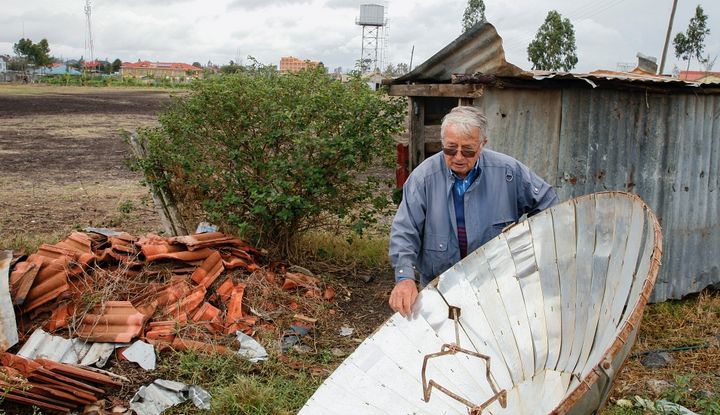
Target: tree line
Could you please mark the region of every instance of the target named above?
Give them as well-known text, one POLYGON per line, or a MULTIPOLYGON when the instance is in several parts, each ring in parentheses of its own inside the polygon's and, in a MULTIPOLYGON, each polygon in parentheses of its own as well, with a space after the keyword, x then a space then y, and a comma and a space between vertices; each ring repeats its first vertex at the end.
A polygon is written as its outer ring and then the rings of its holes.
MULTIPOLYGON (((528 60, 532 63, 532 69, 536 70, 557 71, 570 71, 577 65, 578 61, 574 27, 568 18, 564 18, 557 10, 550 10, 544 21, 538 29, 534 38, 527 47, 528 60)), ((699 4, 695 9, 695 14, 690 20, 688 27, 684 33, 677 33, 673 41, 676 57, 687 62, 687 70, 693 57, 705 66, 706 70, 710 70, 714 60, 710 55, 704 56, 705 38, 710 32, 707 26, 707 16, 699 4)), ((486 8, 483 0, 468 0, 462 19, 462 27, 464 32, 478 23, 486 21, 485 12, 486 8)))
POLYGON ((48 40, 45 37, 35 44, 30 38, 21 38, 18 42, 13 45, 13 51, 16 56, 11 59, 9 63, 9 70, 26 71, 30 68, 46 68, 52 66, 53 63, 65 63, 68 67, 76 69, 80 71, 88 70, 96 72, 109 74, 119 72, 122 64, 121 59, 116 59, 111 62, 107 60, 96 60, 92 67, 88 67, 82 57, 78 60, 74 60, 66 62, 62 62, 58 59, 50 55, 50 48, 48 40))

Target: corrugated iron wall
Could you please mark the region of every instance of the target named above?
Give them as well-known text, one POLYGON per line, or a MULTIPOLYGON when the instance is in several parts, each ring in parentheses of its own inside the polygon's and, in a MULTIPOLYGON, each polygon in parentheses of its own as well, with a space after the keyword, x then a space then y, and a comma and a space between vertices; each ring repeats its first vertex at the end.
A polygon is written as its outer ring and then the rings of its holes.
POLYGON ((697 292, 709 285, 720 282, 720 188, 720 95, 662 94, 618 90, 556 89, 529 90, 525 89, 491 89, 474 103, 485 110, 489 123, 489 147, 513 156, 522 161, 556 187, 562 200, 601 190, 623 190, 636 193, 648 203, 660 219, 664 236, 663 264, 651 300, 657 302, 697 292))

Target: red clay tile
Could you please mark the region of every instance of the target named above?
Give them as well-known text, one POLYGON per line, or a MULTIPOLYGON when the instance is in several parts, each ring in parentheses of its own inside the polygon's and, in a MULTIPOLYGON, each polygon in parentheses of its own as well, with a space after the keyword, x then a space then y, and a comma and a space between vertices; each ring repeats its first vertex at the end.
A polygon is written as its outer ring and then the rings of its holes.
POLYGON ((113 250, 119 252, 124 253, 128 255, 135 255, 139 253, 135 246, 133 241, 129 241, 125 239, 114 237, 108 237, 108 242, 110 243, 113 250))
POLYGON ((115 342, 122 343, 129 342, 140 334, 147 317, 141 313, 128 301, 108 301, 101 307, 96 307, 93 312, 85 315, 77 332, 78 337, 88 341, 105 342, 115 342))
POLYGON ((333 287, 329 286, 324 290, 323 295, 323 299, 329 301, 333 299, 335 297, 336 293, 333 287))
POLYGON ((75 260, 83 265, 87 265, 96 258, 92 250, 92 239, 86 234, 78 232, 73 232, 69 237, 55 245, 55 247, 64 249, 75 253, 75 260))
POLYGON ((305 296, 305 297, 310 298, 314 298, 316 299, 321 298, 322 294, 322 292, 318 289, 310 289, 306 291, 305 296))
POLYGON ((221 317, 220 318, 221 311, 206 301, 195 313, 192 318, 193 321, 200 323, 205 323, 201 325, 212 333, 219 333, 223 331, 223 327, 221 317))
POLYGON ((258 319, 256 316, 248 316, 237 319, 235 319, 233 323, 226 325, 225 330, 225 334, 233 334, 237 331, 241 331, 247 334, 251 334, 253 330, 254 325, 257 323, 258 319))
POLYGON ((192 318, 193 321, 198 322, 220 322, 220 315, 221 311, 206 301, 195 313, 192 318))
POLYGON ((76 308, 74 304, 70 303, 66 303, 57 307, 53 310, 50 318, 48 322, 44 326, 47 331, 53 332, 61 328, 64 328, 68 326, 69 317, 74 314, 76 308))
POLYGON ((194 340, 184 339, 177 337, 172 343, 172 347, 176 350, 183 351, 190 350, 207 353, 234 354, 226 347, 221 345, 206 343, 194 340))
POLYGON ((232 245, 242 247, 248 246, 245 242, 238 238, 218 232, 210 232, 208 233, 195 234, 193 235, 179 236, 171 239, 173 243, 185 245, 191 251, 203 248, 232 245))
POLYGON ((168 287, 159 294, 156 300, 157 304, 161 307, 175 302, 184 297, 190 292, 191 288, 189 285, 184 282, 178 282, 168 287))
POLYGON ((142 251, 145 256, 147 261, 150 262, 162 259, 172 259, 187 262, 203 260, 209 256, 215 251, 205 248, 195 251, 186 251, 183 246, 169 245, 146 245, 142 247, 142 251))
POLYGON ((223 263, 220 253, 215 251, 208 257, 204 261, 201 266, 196 269, 192 274, 191 279, 198 284, 208 288, 224 270, 223 263))
POLYGON ((230 277, 228 277, 216 288, 215 292, 220 298, 223 303, 227 303, 230 299, 233 290, 235 285, 230 277))
POLYGON ((175 321, 156 321, 148 324, 148 329, 145 334, 145 339, 149 341, 165 341, 170 343, 174 340, 176 331, 179 326, 179 323, 175 321))
POLYGON ((242 259, 231 255, 228 255, 223 259, 222 263, 226 269, 231 269, 242 268, 246 269, 250 271, 256 271, 259 267, 253 263, 249 263, 242 259))
POLYGON ((34 360, 46 369, 58 374, 69 376, 71 376, 76 379, 85 380, 104 385, 113 386, 121 386, 121 383, 109 376, 75 366, 52 361, 45 359, 38 358, 34 360))
POLYGON ((54 399, 33 393, 35 388, 31 385, 26 385, 24 389, 19 388, 18 385, 12 384, 6 382, 0 381, 0 389, 4 398, 4 399, 29 406, 65 413, 70 412, 76 405, 70 404, 54 399))
POLYGON ((27 261, 18 263, 10 276, 10 289, 14 305, 22 305, 25 301, 29 291, 31 288, 43 263, 42 257, 34 254, 28 257, 27 261))
POLYGON ((64 259, 60 259, 42 267, 39 271, 32 286, 28 293, 22 308, 24 312, 28 312, 48 302, 53 300, 61 293, 70 289, 67 278, 67 263, 63 260, 68 258, 64 256, 64 259))
POLYGON ((44 258, 44 264, 47 264, 53 261, 53 260, 65 258, 75 259, 76 255, 75 251, 69 249, 63 248, 53 245, 45 244, 41 244, 36 254, 44 258))
POLYGON ((206 290, 204 286, 198 286, 185 297, 171 303, 164 309, 163 314, 177 319, 180 313, 189 314, 193 312, 204 300, 206 294, 206 290))
POLYGON ((319 281, 318 279, 301 273, 297 273, 285 272, 285 280, 282 287, 284 290, 288 290, 299 287, 304 287, 310 289, 317 289, 319 281))
POLYGON ((226 323, 228 325, 235 322, 243 317, 242 308, 242 301, 244 293, 245 284, 239 283, 234 287, 229 301, 226 305, 227 306, 226 323))

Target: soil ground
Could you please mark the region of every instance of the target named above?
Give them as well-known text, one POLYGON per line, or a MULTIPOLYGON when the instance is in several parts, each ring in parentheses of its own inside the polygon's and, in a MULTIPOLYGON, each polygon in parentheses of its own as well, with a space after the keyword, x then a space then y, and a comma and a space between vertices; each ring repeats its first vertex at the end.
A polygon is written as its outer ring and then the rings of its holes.
POLYGON ((130 150, 121 138, 121 131, 152 125, 156 120, 156 113, 170 101, 168 91, 31 86, 0 86, 0 234, 5 237, 12 234, 29 233, 65 233, 72 228, 90 226, 122 227, 128 231, 157 231, 160 225, 156 213, 142 203, 147 197, 147 190, 140 185, 140 177, 124 164, 130 150))
MULTIPOLYGON (((157 113, 170 103, 170 91, 158 90, 0 85, 0 248, 16 245, 23 238, 34 238, 44 242, 55 242, 73 230, 90 226, 115 228, 138 234, 161 231, 159 219, 150 202, 147 189, 140 184, 141 176, 127 167, 126 160, 131 152, 122 139, 121 130, 130 131, 157 123, 157 113)), ((698 342, 709 344, 709 348, 672 354, 675 362, 667 371, 653 373, 639 364, 638 359, 630 359, 617 381, 613 399, 643 393, 650 378, 672 380, 678 373, 701 378, 711 396, 720 393, 720 372, 717 361, 718 346, 710 342, 718 335, 719 295, 711 292, 685 305, 675 302, 650 307, 634 352, 686 344, 689 326, 696 325, 698 342), (661 313, 665 310, 669 316, 678 316, 681 307, 686 307, 689 313, 673 323, 661 313), (671 340, 663 337, 668 331, 668 321, 676 336, 671 340), (686 322, 697 316, 695 324, 686 322)), ((378 275, 372 282, 366 283, 350 273, 337 273, 337 318, 317 336, 318 343, 342 342, 341 346, 347 353, 391 314, 386 302, 392 285, 388 269, 387 275, 378 275), (345 325, 356 329, 352 337, 338 340, 338 329, 345 325)))

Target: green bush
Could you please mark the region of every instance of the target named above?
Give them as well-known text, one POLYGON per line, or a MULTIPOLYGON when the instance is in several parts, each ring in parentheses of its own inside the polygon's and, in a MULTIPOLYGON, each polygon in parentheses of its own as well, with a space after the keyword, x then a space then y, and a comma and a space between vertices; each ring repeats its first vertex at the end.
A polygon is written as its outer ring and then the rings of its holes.
POLYGON ((181 212, 188 219, 207 219, 232 232, 237 232, 261 246, 286 253, 296 235, 339 218, 360 232, 372 220, 373 214, 389 205, 389 192, 378 192, 380 181, 366 170, 382 159, 389 163, 393 157, 393 136, 401 130, 404 117, 404 101, 372 91, 358 78, 344 84, 330 79, 321 70, 305 71, 298 74, 281 74, 271 68, 254 66, 242 72, 194 82, 189 93, 175 100, 169 109, 159 117, 160 127, 139 130, 140 139, 146 143, 148 157, 137 164, 144 170, 147 180, 171 190, 178 199, 181 212))

